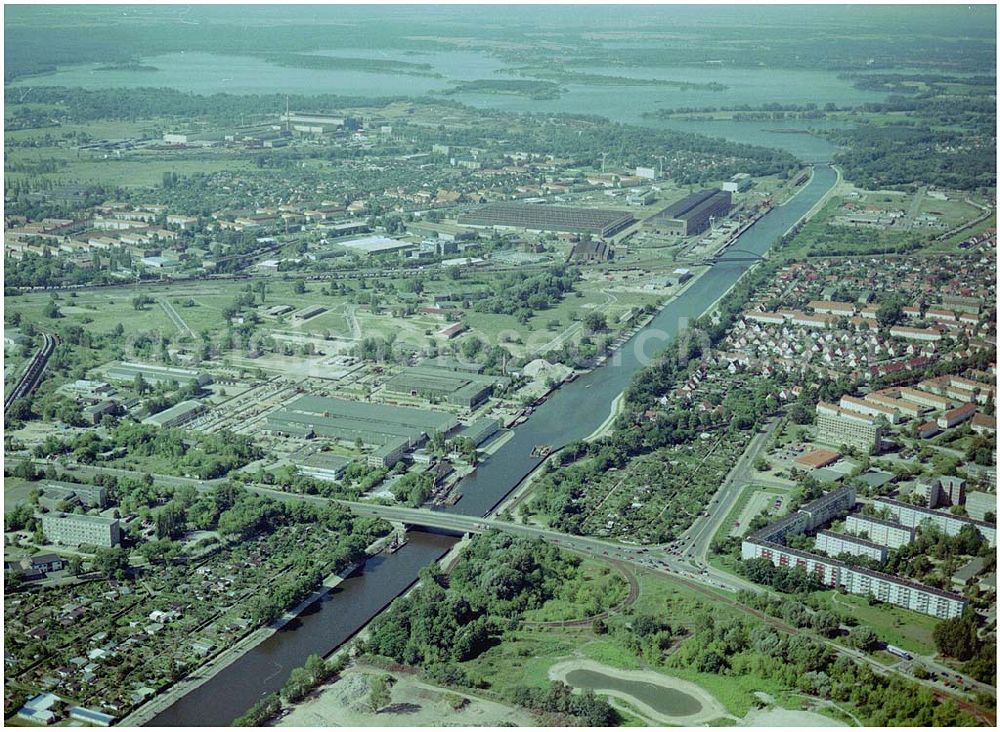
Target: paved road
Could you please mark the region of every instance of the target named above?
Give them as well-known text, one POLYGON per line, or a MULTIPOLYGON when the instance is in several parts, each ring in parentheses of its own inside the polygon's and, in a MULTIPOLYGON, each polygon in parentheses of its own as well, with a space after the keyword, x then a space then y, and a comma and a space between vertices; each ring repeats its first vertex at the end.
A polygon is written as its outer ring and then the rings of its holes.
MULTIPOLYGON (((656 549, 629 546, 587 537, 569 535, 548 529, 489 518, 457 515, 424 509, 406 508, 348 501, 338 501, 359 515, 374 516, 405 524, 472 533, 500 530, 510 534, 545 540, 568 550, 627 563, 635 567, 665 573, 694 589, 710 593, 714 599, 738 605, 763 620, 784 630, 806 635, 825 645, 836 653, 866 664, 883 673, 898 673, 938 693, 949 693, 948 687, 938 681, 922 680, 911 677, 911 665, 882 662, 861 651, 845 647, 810 631, 792 628, 774 618, 751 610, 734 599, 717 595, 714 590, 733 592, 741 589, 778 594, 724 573, 698 567, 656 549)), ((942 670, 957 678, 959 674, 930 660, 919 659, 928 669, 940 674, 942 670)), ((992 693, 993 688, 966 677, 966 685, 992 693)), ((770 430, 757 435, 766 443, 770 430)), ((741 468, 737 464, 733 471, 737 481, 741 468)))
POLYGON ((515 535, 541 539, 571 550, 631 563, 641 567, 658 570, 693 579, 705 585, 732 592, 743 589, 759 591, 757 587, 739 578, 726 575, 715 577, 701 571, 691 563, 657 548, 632 546, 590 537, 572 535, 538 526, 486 518, 421 509, 348 501, 338 501, 359 515, 374 516, 415 526, 421 526, 465 533, 481 533, 492 530, 498 530, 515 535))
POLYGON ((927 193, 927 187, 925 186, 919 189, 913 198, 904 220, 906 229, 911 230, 914 226, 916 217, 919 213, 919 209, 927 193))
POLYGON ((770 438, 779 422, 778 418, 772 418, 763 430, 755 434, 711 501, 706 515, 697 517, 691 526, 673 546, 687 545, 682 551, 682 556, 689 559, 697 566, 706 566, 710 547, 712 540, 739 497, 742 487, 751 482, 754 462, 769 442, 770 438))

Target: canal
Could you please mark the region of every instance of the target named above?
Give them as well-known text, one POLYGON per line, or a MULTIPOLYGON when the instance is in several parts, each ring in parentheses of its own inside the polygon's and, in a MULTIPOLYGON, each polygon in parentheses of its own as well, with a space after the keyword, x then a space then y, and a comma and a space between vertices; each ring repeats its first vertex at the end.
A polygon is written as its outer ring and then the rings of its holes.
MULTIPOLYGON (((534 445, 547 444, 557 447, 590 435, 609 417, 613 401, 624 390, 635 372, 648 363, 687 322, 697 318, 727 291, 753 264, 748 254, 761 255, 817 203, 836 181, 836 172, 827 165, 816 166, 813 177, 792 200, 772 210, 746 231, 712 268, 657 314, 651 323, 634 335, 609 362, 555 391, 495 454, 491 455, 461 486, 463 499, 447 510, 467 515, 483 515, 502 501, 541 461, 530 454, 534 445)), ((151 726, 225 726, 265 695, 282 687, 292 669, 303 664, 309 654, 325 655, 346 641, 415 581, 420 568, 442 557, 455 541, 445 536, 412 532, 408 543, 393 555, 369 558, 362 570, 320 601, 312 605, 298 618, 153 718, 151 726)))

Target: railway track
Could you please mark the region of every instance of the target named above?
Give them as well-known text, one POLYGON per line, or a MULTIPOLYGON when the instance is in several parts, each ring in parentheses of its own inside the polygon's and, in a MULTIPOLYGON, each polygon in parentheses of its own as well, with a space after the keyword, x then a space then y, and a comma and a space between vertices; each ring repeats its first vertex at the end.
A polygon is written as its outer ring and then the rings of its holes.
POLYGON ((46 365, 59 341, 56 335, 43 334, 43 345, 32 359, 25 372, 11 390, 4 396, 4 411, 5 415, 16 400, 26 397, 35 389, 40 381, 46 365))

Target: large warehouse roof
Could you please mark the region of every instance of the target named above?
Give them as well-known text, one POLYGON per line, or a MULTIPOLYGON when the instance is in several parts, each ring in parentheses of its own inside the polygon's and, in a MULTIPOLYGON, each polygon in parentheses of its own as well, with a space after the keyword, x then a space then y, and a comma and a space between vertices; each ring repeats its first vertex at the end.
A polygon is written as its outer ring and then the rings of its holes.
POLYGON ((459 422, 452 415, 434 411, 303 395, 284 408, 267 416, 269 428, 292 434, 307 434, 312 431, 319 435, 344 439, 353 439, 357 437, 370 444, 384 444, 394 439, 403 438, 415 443, 424 435, 430 435, 436 432, 446 433, 455 428, 459 422))
POLYGON ((499 203, 484 206, 459 217, 458 223, 483 226, 502 226, 543 231, 555 231, 598 234, 602 236, 612 236, 632 224, 635 220, 631 213, 609 210, 563 207, 533 204, 513 203, 499 203))
POLYGON ((194 370, 151 364, 132 362, 123 362, 109 366, 106 370, 109 379, 124 381, 132 381, 138 373, 148 382, 157 383, 175 381, 179 384, 197 383, 201 385, 211 383, 211 378, 208 374, 194 370))
POLYGON ((711 188, 693 193, 663 209, 657 216, 662 218, 683 219, 695 216, 703 209, 714 204, 717 197, 722 196, 732 199, 729 194, 716 188, 711 188))

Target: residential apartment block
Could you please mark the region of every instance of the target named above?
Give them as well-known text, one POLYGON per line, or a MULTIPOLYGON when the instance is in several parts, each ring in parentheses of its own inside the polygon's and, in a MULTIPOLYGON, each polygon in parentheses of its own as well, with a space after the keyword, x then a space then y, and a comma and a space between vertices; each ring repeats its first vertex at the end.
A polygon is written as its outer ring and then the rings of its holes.
POLYGON ((875 509, 888 511, 890 515, 902 525, 915 528, 925 521, 929 521, 951 537, 958 534, 964 526, 971 525, 994 547, 996 543, 996 525, 979 520, 909 504, 888 498, 875 498, 872 503, 875 509))
POLYGON ((817 406, 817 440, 834 446, 845 445, 854 447, 869 453, 877 452, 881 444, 881 428, 874 417, 827 402, 820 402, 817 406))
MULTIPOLYGON (((965 597, 879 572, 851 566, 842 561, 786 547, 781 544, 787 536, 812 530, 854 506, 854 488, 844 487, 830 492, 796 512, 758 530, 743 540, 740 553, 743 560, 763 558, 778 567, 800 568, 827 586, 838 588, 853 594, 870 595, 881 601, 940 618, 951 618, 960 615, 968 603, 965 597)), ((818 532, 816 548, 829 552, 870 555, 878 550, 879 556, 885 548, 877 546, 874 542, 831 532, 818 532)), ((857 529, 861 524, 848 515, 848 530, 857 529)))
POLYGON ((112 547, 120 544, 120 533, 119 520, 100 516, 92 516, 81 514, 69 514, 54 512, 42 515, 42 528, 47 540, 52 543, 62 544, 71 546, 90 545, 102 547, 112 547))
POLYGON ((843 562, 788 548, 774 543, 763 541, 753 535, 743 541, 741 557, 746 560, 764 557, 778 567, 799 567, 818 579, 826 586, 838 588, 851 594, 870 595, 878 600, 943 619, 960 616, 969 603, 963 596, 916 583, 879 572, 851 567, 843 562))
POLYGON ((915 529, 901 524, 859 514, 849 514, 846 518, 846 523, 845 527, 848 532, 855 535, 866 535, 870 541, 893 549, 911 543, 915 537, 915 529))
POLYGON ((880 545, 870 541, 849 535, 826 531, 819 531, 816 537, 815 548, 832 557, 837 557, 843 554, 867 557, 881 563, 886 562, 888 551, 886 545, 880 545))

